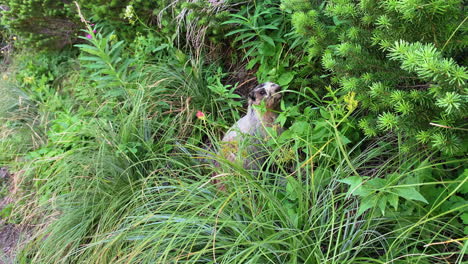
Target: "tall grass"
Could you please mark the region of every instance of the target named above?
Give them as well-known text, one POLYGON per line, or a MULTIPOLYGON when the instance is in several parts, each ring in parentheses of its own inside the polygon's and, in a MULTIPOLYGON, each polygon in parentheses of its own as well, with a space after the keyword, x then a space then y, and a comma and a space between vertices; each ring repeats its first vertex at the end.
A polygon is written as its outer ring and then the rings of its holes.
POLYGON ((0 110, 0 166, 7 166, 6 162, 10 162, 9 166, 13 165, 10 161, 14 161, 17 157, 26 152, 34 145, 36 144, 37 136, 31 131, 37 122, 37 117, 27 95, 20 90, 15 84, 15 83, 8 80, 9 75, 5 72, 6 80, 0 80, 0 110))
MULTIPOLYGON (((116 125, 89 127, 98 136, 90 145, 71 150, 50 165, 55 174, 48 177, 61 180, 52 184, 61 189, 67 180, 69 188, 44 205, 54 208, 55 218, 23 252, 19 262, 26 263, 401 263, 436 263, 445 258, 462 260, 456 247, 425 246, 437 241, 448 241, 454 233, 462 236, 462 232, 450 224, 451 220, 445 213, 433 214, 428 210, 424 219, 408 215, 375 216, 372 211, 358 216, 359 201, 346 195, 346 186, 338 181, 358 172, 377 178, 391 173, 410 174, 422 169, 414 164, 419 158, 415 155, 405 164, 392 144, 372 144, 363 152, 357 153, 358 146, 348 149, 336 145, 326 148, 310 147, 306 155, 298 153, 286 163, 280 161, 284 152, 272 151, 263 172, 253 173, 220 158, 227 190, 219 191, 210 181, 214 168, 205 168, 197 162, 197 154, 177 151, 173 126, 185 123, 187 119, 170 117, 154 120, 148 125, 153 129, 150 138, 146 137, 147 108, 153 106, 141 96, 133 100, 132 111, 116 125), (121 150, 122 142, 139 142, 136 152, 121 150), (320 153, 310 162, 318 148, 320 153)), ((334 134, 330 134, 330 140, 339 145, 334 134)))

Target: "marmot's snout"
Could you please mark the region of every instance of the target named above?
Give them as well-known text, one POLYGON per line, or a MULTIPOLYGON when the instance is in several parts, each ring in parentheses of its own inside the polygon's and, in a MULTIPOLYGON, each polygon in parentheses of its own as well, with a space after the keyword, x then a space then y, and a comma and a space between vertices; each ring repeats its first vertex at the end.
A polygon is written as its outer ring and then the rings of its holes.
POLYGON ((276 109, 279 105, 282 95, 280 92, 282 88, 278 84, 270 82, 259 84, 259 85, 252 90, 249 95, 249 105, 254 104, 259 105, 263 99, 265 101, 267 108, 272 109, 276 109))

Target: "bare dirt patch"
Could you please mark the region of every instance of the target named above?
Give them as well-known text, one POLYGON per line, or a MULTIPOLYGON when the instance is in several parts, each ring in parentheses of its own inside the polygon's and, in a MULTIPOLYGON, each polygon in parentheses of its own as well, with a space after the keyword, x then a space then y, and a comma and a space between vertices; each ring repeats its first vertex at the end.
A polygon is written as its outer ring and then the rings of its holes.
POLYGON ((5 184, 8 191, 7 195, 3 197, 0 197, 0 213, 3 212, 3 214, 0 214, 0 264, 10 264, 15 263, 15 259, 17 251, 21 244, 21 242, 30 237, 29 228, 20 224, 8 223, 8 217, 5 213, 4 209, 7 208, 15 202, 13 198, 16 191, 14 176, 9 171, 5 166, 0 169, 0 183, 5 184))
POLYGON ((3 221, 0 221, 0 251, 1 249, 0 256, 0 264, 7 264, 14 263, 14 261, 16 250, 19 241, 21 230, 14 224, 8 224, 3 221))

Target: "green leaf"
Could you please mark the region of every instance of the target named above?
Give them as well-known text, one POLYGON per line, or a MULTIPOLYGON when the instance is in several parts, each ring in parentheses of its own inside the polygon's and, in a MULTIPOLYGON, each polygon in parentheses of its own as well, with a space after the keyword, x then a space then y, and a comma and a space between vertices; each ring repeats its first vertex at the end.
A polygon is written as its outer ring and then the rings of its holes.
POLYGON ((330 119, 330 115, 331 116, 329 112, 326 110, 322 108, 320 108, 320 113, 322 117, 326 119, 330 119))
POLYGON ((266 43, 262 43, 259 47, 258 49, 259 53, 265 56, 273 56, 275 53, 275 47, 270 45, 266 43))
MULTIPOLYGON (((231 31, 225 35, 226 37, 229 36, 242 32, 252 30, 248 28, 242 28, 240 29, 239 29, 231 31)), ((224 24, 226 23, 221 23, 224 24)))
POLYGON ((333 16, 333 18, 332 18, 335 25, 338 26, 342 24, 350 24, 350 20, 342 20, 338 19, 338 17, 337 16, 333 16))
POLYGON ((167 44, 162 44, 154 48, 151 52, 155 53, 156 52, 166 49, 170 48, 171 47, 167 44))
POLYGON ((251 60, 250 60, 246 66, 247 71, 248 70, 252 69, 259 60, 259 57, 255 57, 251 60))
POLYGON ((372 188, 374 190, 378 190, 384 187, 387 181, 381 178, 374 178, 366 182, 366 186, 368 186, 372 188))
POLYGON ((387 197, 389 203, 396 211, 398 208, 398 203, 399 199, 398 195, 391 193, 392 194, 388 194, 387 197))
POLYGON ((398 188, 398 186, 395 190, 396 194, 401 197, 407 200, 414 200, 423 202, 427 204, 428 203, 426 199, 414 188, 416 187, 406 187, 398 188))
POLYGON ((294 201, 295 200, 299 197, 297 196, 298 190, 298 182, 295 178, 291 177, 288 177, 288 182, 286 186, 286 188, 287 198, 294 201))
POLYGON ((387 202, 387 196, 378 195, 376 196, 378 200, 377 203, 377 207, 380 209, 383 216, 385 215, 385 210, 387 202))
POLYGON ((358 216, 362 215, 365 211, 373 207, 375 207, 378 201, 378 200, 377 196, 372 196, 361 200, 361 204, 360 204, 358 212, 357 211, 357 216, 358 216))
POLYGON ((293 71, 289 71, 289 72, 282 73, 279 77, 277 81, 280 86, 285 86, 289 84, 294 78, 294 77, 296 74, 297 73, 293 71))
POLYGON ((343 183, 353 186, 356 186, 362 183, 362 178, 359 176, 353 176, 340 180, 337 181, 343 183))
POLYGON ((275 46, 274 41, 272 38, 266 35, 260 35, 260 38, 265 41, 269 44, 274 47, 275 46))
POLYGON ((304 121, 296 121, 291 127, 290 129, 295 132, 295 133, 299 135, 304 135, 307 131, 309 127, 310 129, 310 124, 308 122, 304 121))
POLYGON ((351 140, 350 140, 345 136, 340 133, 339 135, 341 142, 343 145, 347 145, 347 144, 351 143, 351 140))
POLYGON ((359 176, 352 176, 342 180, 337 180, 340 182, 350 185, 347 195, 348 196, 352 194, 358 196, 364 197, 367 196, 372 193, 368 188, 364 187, 363 184, 363 179, 359 176))
POLYGON ((464 213, 460 216, 464 224, 468 225, 468 213, 464 213))
POLYGON ((271 25, 264 25, 260 28, 265 29, 278 30, 278 27, 271 25))

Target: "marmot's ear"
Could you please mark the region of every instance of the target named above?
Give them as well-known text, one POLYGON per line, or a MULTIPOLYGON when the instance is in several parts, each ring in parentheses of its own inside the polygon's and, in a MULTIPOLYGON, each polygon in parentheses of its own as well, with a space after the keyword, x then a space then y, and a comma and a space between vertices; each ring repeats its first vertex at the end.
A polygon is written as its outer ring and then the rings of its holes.
POLYGON ((256 97, 255 99, 255 93, 253 89, 248 95, 249 96, 247 97, 253 101, 255 101, 256 97))

